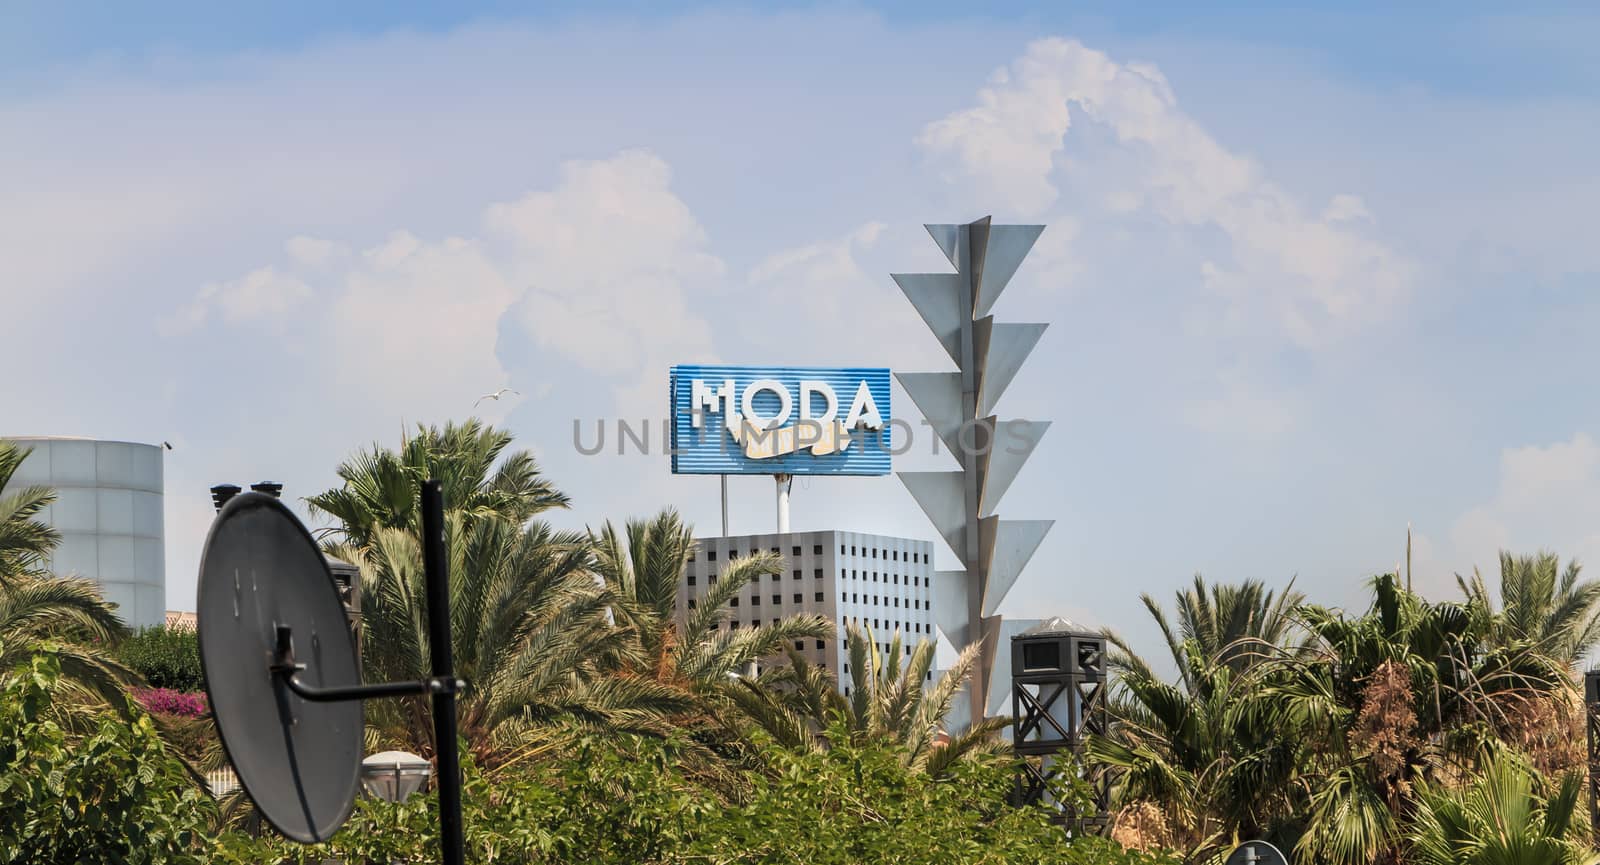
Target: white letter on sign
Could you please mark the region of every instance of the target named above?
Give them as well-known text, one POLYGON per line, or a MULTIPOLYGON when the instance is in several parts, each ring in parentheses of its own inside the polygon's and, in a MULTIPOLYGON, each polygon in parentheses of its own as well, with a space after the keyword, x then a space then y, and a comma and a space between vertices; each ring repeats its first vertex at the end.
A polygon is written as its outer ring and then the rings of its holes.
POLYGON ((758 429, 769 430, 778 428, 787 422, 792 412, 792 399, 786 387, 779 381, 772 379, 760 379, 751 383, 744 392, 742 401, 743 417, 758 429), (780 412, 770 419, 762 419, 754 410, 754 396, 763 390, 770 391, 780 398, 780 412))
POLYGON ((866 381, 862 381, 853 399, 844 423, 846 430, 854 430, 858 425, 874 430, 882 429, 883 422, 869 389, 866 381))
POLYGON ((799 414, 800 420, 815 420, 819 428, 832 424, 837 413, 837 396, 829 384, 819 380, 803 380, 800 383, 799 414), (822 396, 827 406, 826 411, 820 416, 813 416, 810 410, 812 393, 822 396))
POLYGON ((700 378, 692 381, 690 406, 693 428, 701 428, 704 410, 715 412, 725 410, 717 406, 718 399, 726 404, 726 410, 731 413, 734 385, 732 380, 725 380, 721 387, 713 392, 700 378))

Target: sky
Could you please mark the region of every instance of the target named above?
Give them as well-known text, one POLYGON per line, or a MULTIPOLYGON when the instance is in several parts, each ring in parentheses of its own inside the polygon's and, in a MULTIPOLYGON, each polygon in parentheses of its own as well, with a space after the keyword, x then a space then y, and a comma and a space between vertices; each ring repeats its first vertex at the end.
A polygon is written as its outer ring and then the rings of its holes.
MULTIPOLYGON (((515 434, 574 503, 552 521, 574 529, 675 507, 710 534, 720 520, 715 478, 671 476, 664 454, 578 453, 573 422, 664 419, 667 367, 692 362, 887 366, 903 372, 951 368, 888 274, 949 268, 921 225, 979 219, 1049 226, 994 310, 998 320, 1051 325, 998 407, 1001 415, 1054 422, 998 513, 1057 522, 1001 608, 1006 616, 1059 616, 1115 628, 1152 653, 1160 640, 1138 596, 1170 600, 1194 575, 1294 587, 1325 603, 1364 608, 1366 578, 1398 565, 1412 524, 1415 585, 1435 598, 1456 597, 1455 573, 1496 573, 1497 550, 1549 550, 1600 566, 1599 244, 1594 239, 1600 144, 1600 15, 1581 6, 1322 4, 746 4, 282 3, 250 10, 193 2, 141 4, 12 3, 0 8, 0 324, 12 365, 0 382, 0 431, 173 443, 166 455, 167 605, 190 610, 212 484, 279 480, 294 499, 332 487, 338 462, 374 441, 394 446, 406 427, 468 417, 478 396, 505 386, 521 392, 477 411, 515 434)), ((797 481, 792 526, 934 538, 931 527, 894 477, 797 481)), ((766 532, 774 523, 770 481, 733 479, 733 532, 766 532)), ((955 463, 917 448, 896 468, 935 471, 955 463)), ((897 388, 892 413, 916 423, 915 409, 897 388)))

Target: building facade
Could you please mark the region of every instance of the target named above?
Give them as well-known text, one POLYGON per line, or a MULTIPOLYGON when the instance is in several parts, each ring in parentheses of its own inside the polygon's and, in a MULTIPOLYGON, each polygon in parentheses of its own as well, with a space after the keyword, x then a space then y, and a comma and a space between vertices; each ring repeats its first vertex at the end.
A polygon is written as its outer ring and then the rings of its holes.
POLYGON ((32 450, 12 478, 11 486, 45 485, 55 489, 57 500, 38 517, 59 531, 62 539, 48 566, 55 574, 84 576, 98 583, 106 600, 118 604, 118 613, 131 628, 163 625, 166 615, 164 559, 164 453, 159 445, 63 437, 6 437, 23 448, 32 450))
POLYGON ((754 553, 771 552, 783 556, 786 564, 780 573, 749 584, 726 606, 719 628, 727 629, 750 627, 798 614, 816 614, 833 622, 839 632, 834 639, 800 641, 793 647, 813 663, 832 670, 845 693, 850 685, 844 629, 850 624, 870 628, 881 652, 886 652, 896 632, 901 635, 905 655, 921 639, 934 639, 932 543, 926 541, 838 531, 796 533, 773 533, 699 539, 681 581, 676 612, 680 624, 687 620, 730 562, 754 553))

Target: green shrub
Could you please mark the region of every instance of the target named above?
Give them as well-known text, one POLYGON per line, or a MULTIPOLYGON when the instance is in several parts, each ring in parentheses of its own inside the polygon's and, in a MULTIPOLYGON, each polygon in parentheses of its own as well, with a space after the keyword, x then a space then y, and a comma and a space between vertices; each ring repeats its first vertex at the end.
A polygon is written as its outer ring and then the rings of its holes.
POLYGON ((204 688, 196 631, 188 629, 158 626, 141 630, 123 641, 118 648, 117 655, 122 662, 139 674, 154 688, 165 688, 183 692, 199 692, 204 688))
POLYGON ((208 796, 191 783, 181 764, 166 751, 149 716, 136 710, 131 720, 103 709, 74 704, 60 687, 60 659, 49 650, 33 655, 30 663, 0 677, 0 863, 43 865, 110 861, 130 865, 197 865, 207 862, 215 809, 208 796))
MULTIPOLYGON (((1005 761, 963 764, 938 780, 905 769, 892 746, 848 744, 820 754, 794 754, 774 748, 761 751, 769 766, 756 772, 751 788, 731 802, 685 776, 683 754, 674 743, 628 737, 594 737, 578 742, 572 751, 543 765, 486 774, 467 766, 464 805, 468 861, 544 865, 582 862, 597 865, 857 865, 861 863, 904 865, 1157 865, 1168 861, 1131 852, 1100 838, 1068 839, 1043 810, 1011 808, 1005 802, 1014 780, 1005 761)), ((330 858, 351 862, 436 861, 438 837, 433 793, 396 805, 363 798, 347 826, 328 844, 302 848, 279 840, 253 841, 237 834, 225 838, 216 861, 243 864, 285 859, 316 864, 330 858)))

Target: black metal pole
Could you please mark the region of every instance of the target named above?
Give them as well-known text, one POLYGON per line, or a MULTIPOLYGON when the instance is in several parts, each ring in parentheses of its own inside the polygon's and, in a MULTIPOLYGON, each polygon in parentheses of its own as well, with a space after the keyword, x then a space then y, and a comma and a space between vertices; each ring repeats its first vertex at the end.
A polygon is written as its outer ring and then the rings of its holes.
POLYGON ((1585 672, 1583 714, 1586 731, 1587 747, 1586 773, 1588 782, 1590 806, 1592 845, 1600 848, 1600 669, 1592 669, 1585 672))
MULTIPOLYGON (((424 562, 428 600, 429 641, 433 678, 447 681, 454 680, 449 604, 449 581, 441 484, 435 479, 422 484, 421 505, 424 562)), ((461 777, 457 744, 456 696, 453 690, 433 693, 432 701, 439 795, 442 865, 464 865, 464 843, 461 810, 461 777)))

